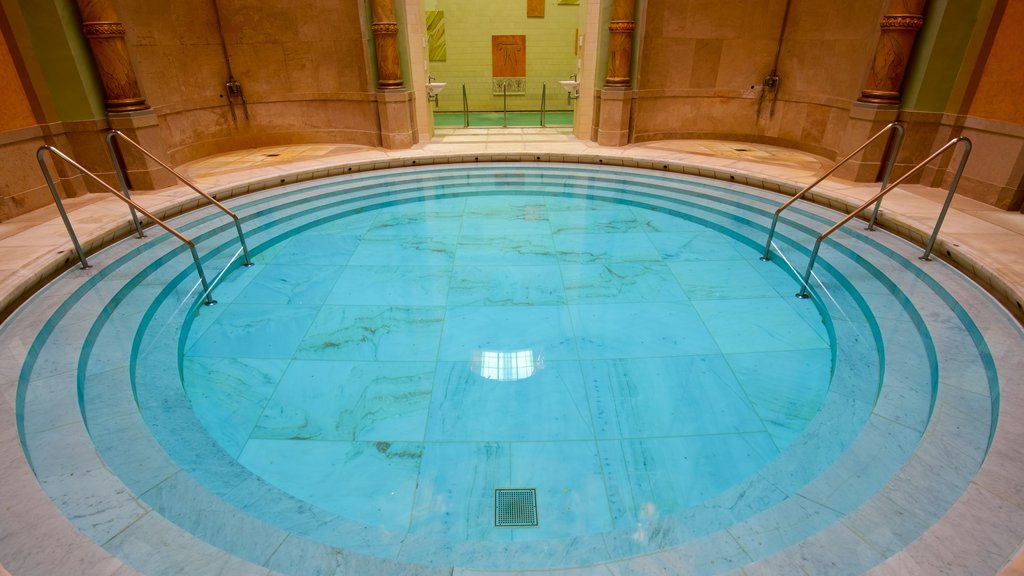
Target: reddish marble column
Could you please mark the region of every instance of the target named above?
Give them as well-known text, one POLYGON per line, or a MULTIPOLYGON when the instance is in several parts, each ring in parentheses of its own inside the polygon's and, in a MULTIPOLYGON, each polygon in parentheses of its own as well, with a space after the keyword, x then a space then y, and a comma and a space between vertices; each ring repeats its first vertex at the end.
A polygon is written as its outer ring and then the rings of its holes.
POLYGON ((862 102, 899 105, 901 97, 900 89, 917 34, 923 25, 925 0, 891 0, 885 15, 880 24, 881 32, 872 66, 861 96, 858 100, 862 102))
POLYGON ((82 29, 89 43, 105 94, 107 111, 114 113, 149 109, 142 95, 127 50, 124 25, 119 21, 110 0, 77 0, 82 19, 82 29))
POLYGON ((393 0, 372 0, 372 28, 375 40, 378 77, 378 87, 382 89, 395 89, 403 87, 397 37, 398 31, 398 26, 395 16, 393 0))
POLYGON ((631 83, 631 75, 630 71, 632 56, 633 32, 635 28, 634 16, 635 0, 614 0, 610 25, 609 52, 605 87, 629 87, 631 83))
POLYGON ((381 129, 381 143, 385 148, 394 149, 408 148, 415 143, 416 135, 413 92, 405 89, 402 78, 398 46, 398 34, 399 30, 395 15, 393 0, 371 0, 372 27, 376 49, 376 61, 378 76, 377 108, 381 129))

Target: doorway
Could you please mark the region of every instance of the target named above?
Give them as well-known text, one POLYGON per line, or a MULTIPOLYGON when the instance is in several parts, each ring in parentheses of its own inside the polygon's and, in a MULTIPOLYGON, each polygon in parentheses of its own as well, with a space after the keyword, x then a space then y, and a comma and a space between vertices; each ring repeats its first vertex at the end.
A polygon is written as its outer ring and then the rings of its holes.
POLYGON ((426 114, 432 119, 434 128, 566 127, 576 124, 579 99, 578 79, 583 65, 583 27, 586 22, 587 0, 528 0, 524 2, 480 2, 476 0, 420 0, 423 28, 423 55, 428 84, 435 88, 428 93, 426 114))

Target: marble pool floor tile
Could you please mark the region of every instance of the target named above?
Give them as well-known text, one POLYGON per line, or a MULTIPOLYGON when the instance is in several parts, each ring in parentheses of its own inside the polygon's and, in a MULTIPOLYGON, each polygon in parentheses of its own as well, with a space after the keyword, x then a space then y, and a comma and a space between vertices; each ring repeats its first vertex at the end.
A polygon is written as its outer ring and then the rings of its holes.
POLYGON ((341 270, 338 266, 291 265, 266 265, 233 300, 240 303, 294 305, 322 305, 341 270))
POLYGON ((188 355, 204 357, 241 357, 290 358, 319 313, 319 308, 314 306, 297 306, 283 307, 276 305, 250 304, 229 304, 212 325, 196 337, 188 351, 188 355))
POLYGON ((383 305, 444 306, 448 299, 451 269, 447 266, 395 265, 378 266, 370 265, 344 267, 324 303, 338 305, 383 305))
POLYGON ((573 337, 573 323, 568 309, 563 306, 464 306, 449 309, 445 315, 438 359, 445 361, 469 361, 483 351, 508 352, 529 351, 550 360, 577 360, 576 342, 573 337))
POLYGON ((287 487, 290 493, 309 502, 316 502, 329 511, 391 531, 404 532, 408 527, 420 461, 423 450, 421 443, 346 442, 250 439, 238 460, 272 484, 287 487))
POLYGON ((322 233, 298 235, 284 242, 275 252, 269 262, 276 264, 299 264, 312 265, 339 266, 347 264, 352 255, 357 249, 360 243, 360 236, 348 233, 322 233))
POLYGON ((591 360, 583 364, 584 378, 588 385, 587 393, 593 406, 601 408, 595 413, 595 430, 598 438, 650 438, 764 432, 765 426, 725 360, 719 355, 591 360))
POLYGON ((295 357, 301 359, 403 361, 432 360, 436 358, 445 316, 443 307, 354 306, 326 305, 316 311, 316 315, 301 338, 295 357))
POLYGON ((473 362, 443 362, 438 365, 430 406, 430 421, 426 423, 426 438, 431 441, 460 441, 483 442, 584 440, 593 438, 595 433, 586 391, 584 387, 579 363, 574 361, 546 361, 540 365, 532 357, 514 372, 489 372, 487 364, 489 359, 484 356, 473 362))
POLYGON ((185 359, 183 382, 197 417, 211 436, 232 456, 238 456, 271 397, 290 361, 284 359, 216 358, 189 357, 185 359))
POLYGON ((265 400, 257 420, 248 429, 251 438, 288 440, 293 439, 339 441, 419 441, 423 439, 434 376, 434 364, 429 362, 367 362, 294 360, 290 363, 270 397, 265 400))
POLYGON ((720 349, 690 302, 666 302, 662 303, 627 303, 610 307, 599 305, 575 305, 569 307, 581 358, 590 359, 701 355, 718 353, 720 349), (630 331, 621 327, 636 327, 630 331))
POLYGON ((558 252, 550 234, 527 234, 518 232, 514 234, 496 235, 462 235, 459 239, 453 263, 458 266, 530 266, 555 265, 559 263, 558 252))
POLYGON ((739 299, 696 301, 692 303, 723 353, 773 351, 828 348, 829 344, 821 335, 818 329, 810 325, 780 298, 739 299))
POLYGON ((828 389, 824 386, 812 386, 807 383, 828 383, 832 369, 832 360, 830 351, 826 349, 810 350, 780 351, 726 355, 726 360, 748 399, 766 427, 779 449, 785 448, 805 429, 807 425, 818 413, 828 389), (766 372, 763 367, 770 364, 774 369, 766 372))
POLYGON ((686 301, 687 296, 669 267, 663 263, 635 263, 604 262, 592 264, 562 264, 561 271, 567 301, 572 304, 686 301))
POLYGON ((693 262, 674 262, 668 265, 678 281, 687 297, 692 300, 775 297, 776 293, 772 285, 765 281, 753 265, 746 262, 729 261, 727 264, 719 261, 695 261, 693 262))
POLYGON ((530 266, 480 266, 456 265, 451 271, 450 285, 447 302, 449 306, 549 305, 560 305, 566 303, 567 297, 562 278, 565 269, 552 265, 530 266))

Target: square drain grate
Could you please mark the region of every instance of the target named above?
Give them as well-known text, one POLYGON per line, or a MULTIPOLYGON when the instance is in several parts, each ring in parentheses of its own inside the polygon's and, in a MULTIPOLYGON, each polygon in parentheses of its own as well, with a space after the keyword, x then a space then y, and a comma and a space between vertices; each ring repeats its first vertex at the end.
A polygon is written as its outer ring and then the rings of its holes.
POLYGON ((496 527, 525 527, 538 526, 537 506, 535 489, 495 489, 495 518, 494 522, 496 527))

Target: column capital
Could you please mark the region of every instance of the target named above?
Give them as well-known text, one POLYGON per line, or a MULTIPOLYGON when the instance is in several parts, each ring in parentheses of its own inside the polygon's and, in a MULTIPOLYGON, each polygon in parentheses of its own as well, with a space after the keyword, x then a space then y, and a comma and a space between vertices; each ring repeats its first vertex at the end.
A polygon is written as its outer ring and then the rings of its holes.
POLYGON ((923 27, 924 21, 924 17, 919 15, 898 14, 900 15, 887 15, 882 18, 880 25, 881 30, 919 30, 923 27))
POLYGON ((371 26, 371 28, 375 34, 397 34, 399 29, 398 24, 394 22, 374 22, 371 26))
POLYGON ((83 22, 82 26, 83 32, 87 38, 121 37, 125 37, 125 28, 122 22, 83 22))

